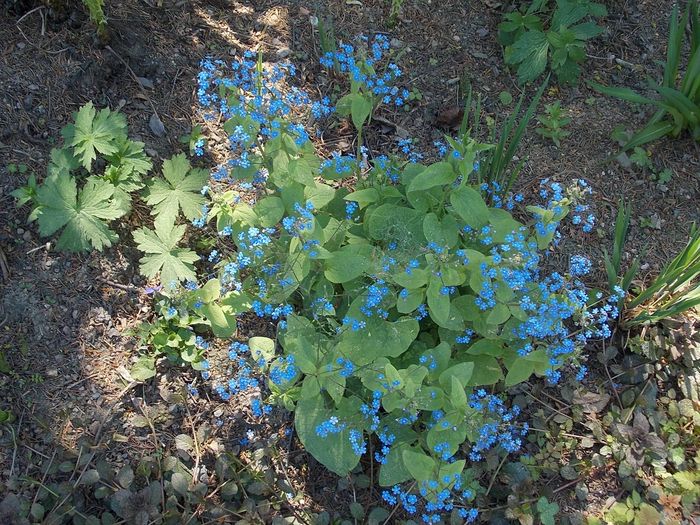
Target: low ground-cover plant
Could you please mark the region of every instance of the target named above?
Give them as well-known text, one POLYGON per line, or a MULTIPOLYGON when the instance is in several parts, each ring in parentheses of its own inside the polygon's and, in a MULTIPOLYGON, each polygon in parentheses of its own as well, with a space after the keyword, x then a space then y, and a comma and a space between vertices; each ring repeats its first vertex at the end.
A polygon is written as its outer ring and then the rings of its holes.
MULTIPOLYGON (((233 377, 208 369, 203 375, 214 380, 214 390, 225 400, 244 390, 271 391, 271 399, 295 411, 295 428, 305 448, 330 470, 342 475, 355 468, 364 454, 374 452, 385 502, 434 522, 447 511, 472 521, 477 515, 470 503, 479 489, 466 466, 494 447, 510 453, 519 449, 524 427, 515 423, 519 413, 494 393, 497 385, 513 386, 537 374, 555 382, 588 339, 608 335, 607 322, 615 316, 617 297, 590 296, 579 278, 591 269, 587 259, 575 256, 565 273, 543 274, 540 269, 545 252, 558 237, 557 226, 573 209, 577 223, 589 231, 591 218, 582 219, 588 186, 580 180, 568 188, 546 183, 540 192, 545 204, 528 208, 533 220, 519 223, 509 212, 520 198, 504 195, 499 186, 480 181, 480 154, 494 148, 465 135, 447 139, 443 160, 425 167, 407 145, 400 146, 413 162, 385 156, 374 157, 361 144, 358 156, 337 154, 323 161, 314 151, 305 128, 289 119, 309 111, 316 120, 333 112, 328 103, 313 103, 297 89, 282 86, 285 72, 294 72, 289 64, 266 69, 251 53, 230 66, 220 61, 205 61, 199 77, 199 96, 208 122, 222 122, 233 153, 231 160, 216 169, 205 191, 209 201, 195 227, 214 226, 218 241, 206 258, 211 266, 188 291, 163 289, 162 310, 172 316, 185 299, 209 289, 232 315, 248 313, 276 324, 275 338, 261 336, 230 344, 233 377), (352 190, 335 182, 343 178, 356 181, 352 190)), ((392 101, 401 91, 381 82, 382 94, 375 91, 377 79, 395 80, 376 72, 383 44, 381 40, 362 60, 348 47, 324 60, 331 67, 336 60, 352 80, 348 114, 360 131, 378 102, 392 101)), ((264 417, 270 408, 256 395, 251 406, 254 417, 264 417)), ((202 297, 189 307, 195 310, 206 307, 202 297)))
POLYGON ((659 98, 647 98, 631 88, 608 87, 592 82, 591 86, 602 93, 634 103, 655 106, 656 111, 644 128, 633 135, 624 146, 625 151, 669 135, 675 138, 685 131, 689 131, 695 140, 700 140, 700 20, 697 0, 690 0, 681 17, 678 4, 675 5, 671 16, 667 54, 662 82, 658 82, 648 79, 649 87, 658 94, 659 98), (684 36, 689 23, 690 25, 689 49, 688 61, 685 69, 681 70, 680 66, 685 40, 684 36), (679 77, 680 72, 684 73, 679 77))
POLYGON ((503 21, 498 27, 499 42, 505 47, 504 53, 506 63, 517 68, 518 81, 522 84, 535 80, 544 73, 548 65, 555 74, 559 82, 568 84, 577 82, 580 75, 580 64, 586 60, 586 42, 604 32, 603 28, 597 25, 594 19, 606 16, 607 11, 604 5, 590 0, 533 0, 524 3, 520 9, 506 14, 503 21))
POLYGON ((571 122, 571 118, 567 116, 566 111, 561 108, 560 101, 553 102, 555 103, 545 105, 545 113, 537 117, 540 127, 536 128, 536 132, 542 136, 551 139, 556 146, 560 146, 561 140, 570 135, 570 131, 563 129, 571 122))
MULTIPOLYGON (((143 197, 155 215, 154 228, 138 229, 133 236, 143 253, 140 271, 149 278, 160 275, 156 321, 144 330, 144 342, 173 361, 191 363, 224 401, 243 391, 252 391, 251 414, 260 419, 271 410, 263 396, 295 412, 295 430, 308 452, 336 474, 348 474, 368 452, 378 464, 383 500, 431 524, 447 513, 471 522, 478 514, 472 503, 481 489, 469 466, 494 448, 505 454, 518 451, 527 426, 518 423, 519 409, 503 400, 497 392, 538 375, 555 384, 567 367, 576 366, 580 350, 589 339, 609 336, 608 322, 616 316, 619 293, 608 298, 588 291, 581 280, 592 267, 589 260, 576 255, 561 274, 541 270, 547 252, 559 240, 558 224, 572 213, 572 223, 590 232, 594 222, 584 202, 591 189, 581 180, 566 187, 543 180, 540 206, 527 206, 531 220, 517 221, 510 212, 523 198, 508 194, 497 181, 483 178, 481 159, 507 159, 497 172, 503 176, 518 142, 495 145, 479 142, 466 133, 447 138, 438 162, 424 166, 408 141, 398 145, 404 156, 375 156, 358 140, 358 156, 336 153, 326 160, 317 154, 301 118, 322 119, 336 112, 350 117, 359 134, 379 103, 403 104, 405 92, 393 84, 400 74, 396 65, 379 72, 387 41, 379 37, 362 53, 347 45, 323 59, 324 64, 350 76, 350 92, 335 109, 329 101, 313 102, 301 91, 284 83, 294 69, 289 63, 268 68, 250 52, 231 64, 205 59, 199 77, 198 95, 208 127, 221 123, 229 142, 232 158, 214 170, 210 180, 181 154, 163 163, 163 179, 149 180, 143 197), (205 357, 211 342, 202 335, 231 339, 239 314, 268 320, 273 332, 229 344, 230 366, 215 371, 205 357), (178 247, 186 226, 175 224, 181 212, 211 248, 201 260, 192 250, 178 247)), ((91 112, 65 134, 86 171, 91 169, 95 149, 104 155, 119 126, 115 114, 91 112)), ((146 356, 135 366, 137 380, 155 374, 154 356, 146 356)), ((44 213, 41 188, 23 190, 19 197, 34 201, 40 222, 44 213)))

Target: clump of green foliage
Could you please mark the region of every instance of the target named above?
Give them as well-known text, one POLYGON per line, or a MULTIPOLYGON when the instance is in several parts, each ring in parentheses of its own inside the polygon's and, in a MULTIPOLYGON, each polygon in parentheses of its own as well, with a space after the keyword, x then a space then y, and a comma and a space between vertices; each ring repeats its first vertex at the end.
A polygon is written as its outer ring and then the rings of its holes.
POLYGON ((47 178, 39 185, 33 175, 29 179, 28 185, 13 192, 18 201, 18 205, 30 204, 33 208, 28 221, 37 221, 41 236, 49 236, 61 231, 57 244, 58 249, 75 252, 95 249, 100 251, 118 241, 118 235, 108 227, 111 222, 127 214, 131 208, 131 194, 144 187, 143 176, 150 171, 152 164, 144 152, 144 144, 128 139, 126 119, 122 114, 105 109, 98 111, 89 102, 76 113, 74 122, 63 129, 64 146, 52 149, 47 178))
POLYGON ((571 121, 570 117, 566 116, 566 112, 561 108, 560 101, 553 102, 555 103, 545 105, 545 113, 537 117, 538 122, 540 123, 541 127, 536 128, 536 132, 542 136, 551 139, 559 147, 561 143, 561 140, 570 135, 570 132, 564 129, 571 121))
POLYGON ((607 11, 604 5, 590 0, 556 0, 554 7, 551 0, 535 0, 524 4, 520 9, 506 14, 498 27, 498 40, 505 48, 505 60, 507 64, 517 68, 518 82, 522 84, 533 81, 544 73, 548 65, 555 74, 559 82, 566 84, 576 83, 580 75, 580 65, 586 60, 586 45, 587 41, 601 34, 604 29, 595 23, 594 19, 606 16, 607 11))
POLYGON ((676 137, 687 130, 695 140, 700 140, 700 20, 697 0, 690 0, 681 17, 678 4, 675 4, 671 17, 666 59, 663 78, 661 83, 649 80, 649 87, 657 94, 659 98, 649 98, 630 88, 610 87, 591 82, 591 86, 602 93, 634 103, 653 106, 657 110, 644 127, 630 138, 623 147, 626 151, 668 135, 676 137), (688 62, 682 71, 680 66, 685 40, 684 36, 688 25, 690 25, 689 48, 688 62))
POLYGON ((107 21, 104 12, 104 0, 82 0, 83 3, 88 10, 91 21, 95 24, 98 36, 104 40, 107 36, 107 21))
MULTIPOLYGON (((654 279, 640 290, 627 295, 622 316, 622 327, 629 329, 645 324, 655 324, 663 320, 680 315, 700 305, 700 283, 697 279, 700 275, 700 232, 696 226, 692 224, 689 242, 672 261, 668 263, 654 279)), ((631 219, 631 208, 620 200, 616 219, 613 250, 612 254, 605 253, 605 264, 609 285, 613 287, 619 287, 626 293, 631 287, 640 267, 639 258, 634 258, 626 271, 622 274, 622 254, 631 219)))

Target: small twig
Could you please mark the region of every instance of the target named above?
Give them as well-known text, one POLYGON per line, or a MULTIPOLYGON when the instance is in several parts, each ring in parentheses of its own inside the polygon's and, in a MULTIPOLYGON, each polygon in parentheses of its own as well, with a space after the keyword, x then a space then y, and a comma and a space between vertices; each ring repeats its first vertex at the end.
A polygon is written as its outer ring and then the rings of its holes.
POLYGON ((138 289, 136 286, 129 284, 128 285, 115 282, 111 280, 100 277, 97 277, 97 280, 113 287, 121 289, 127 291, 135 291, 138 289))
MULTIPOLYGON (((40 483, 40 486, 44 486, 45 484, 46 479, 53 462, 56 455, 56 450, 54 450, 47 467, 44 472, 42 479, 40 483)), ((36 503, 38 497, 39 491, 38 489, 35 494, 33 499, 32 506, 36 503)))
POLYGON ((9 266, 4 251, 0 247, 0 270, 2 274, 3 281, 9 280, 10 274, 9 266))
POLYGON ((185 401, 185 406, 189 422, 192 430, 194 447, 195 447, 195 463, 192 470, 192 475, 193 483, 195 483, 199 480, 197 478, 199 475, 199 465, 201 456, 201 452, 198 439, 196 429, 188 405, 185 401))
MULTIPOLYGON (((10 471, 9 478, 12 478, 16 460, 18 446, 17 444, 16 435, 14 429, 10 425, 10 429, 12 433, 13 445, 14 446, 13 451, 10 471)), ((18 423, 17 433, 19 433, 21 429, 22 422, 23 420, 24 410, 23 410, 18 423)))
POLYGON ((492 477, 486 491, 485 496, 486 498, 490 494, 490 490, 491 490, 495 482, 497 476, 505 462, 508 456, 506 453, 503 458, 499 464, 492 477))
POLYGON ((49 252, 52 243, 48 242, 43 245, 33 248, 26 252, 26 255, 29 255, 42 249, 44 249, 49 252))

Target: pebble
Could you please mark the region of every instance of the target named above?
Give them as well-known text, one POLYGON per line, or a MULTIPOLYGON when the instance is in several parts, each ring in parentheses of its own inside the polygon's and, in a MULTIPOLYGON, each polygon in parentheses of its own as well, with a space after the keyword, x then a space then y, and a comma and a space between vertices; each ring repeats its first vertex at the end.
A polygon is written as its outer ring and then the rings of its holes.
POLYGON ((284 47, 279 49, 276 51, 276 56, 279 58, 285 58, 292 54, 292 50, 288 47, 284 47))
POLYGON ((403 42, 400 40, 396 38, 392 38, 390 41, 390 46, 394 48, 399 48, 403 46, 403 42))

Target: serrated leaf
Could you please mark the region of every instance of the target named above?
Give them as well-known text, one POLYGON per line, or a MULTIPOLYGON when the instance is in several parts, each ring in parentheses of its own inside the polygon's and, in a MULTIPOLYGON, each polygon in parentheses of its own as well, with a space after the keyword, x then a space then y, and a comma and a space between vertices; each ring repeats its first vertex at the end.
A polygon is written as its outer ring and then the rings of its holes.
POLYGON ((125 139, 118 144, 118 149, 114 154, 106 155, 106 160, 111 164, 118 167, 126 175, 144 175, 150 171, 152 167, 152 163, 149 157, 145 154, 144 147, 144 143, 125 139))
POLYGON ((193 265, 199 258, 196 253, 188 248, 178 248, 178 244, 184 235, 186 225, 174 225, 166 226, 156 224, 156 231, 144 227, 134 232, 133 236, 139 250, 147 254, 140 259, 140 273, 148 278, 153 278, 160 273, 162 283, 169 286, 171 283, 186 280, 196 281, 196 276, 193 265))
POLYGON ((55 176, 50 176, 43 185, 37 188, 37 202, 40 207, 37 212, 40 234, 46 237, 65 227, 56 245, 60 249, 70 251, 88 251, 91 247, 100 251, 105 247, 111 246, 119 237, 107 227, 106 220, 114 220, 124 213, 111 199, 115 187, 104 181, 90 177, 83 188, 78 192, 75 179, 66 173, 55 176))
POLYGON ((98 152, 104 155, 112 155, 118 151, 119 144, 126 136, 127 125, 125 116, 117 112, 113 112, 106 107, 97 113, 92 102, 88 102, 77 112, 74 124, 67 125, 62 132, 67 144, 73 148, 76 155, 85 169, 90 172, 92 162, 98 152))
POLYGON ((518 71, 518 83, 523 84, 529 82, 535 79, 545 71, 549 47, 549 43, 545 34, 539 31, 530 31, 525 33, 519 38, 515 42, 507 54, 506 61, 509 64, 515 65, 519 64, 518 71))
POLYGON ((199 217, 205 200, 201 193, 201 189, 206 183, 209 178, 208 170, 198 169, 192 169, 190 163, 185 154, 179 154, 163 162, 163 179, 154 178, 149 185, 146 200, 147 204, 153 206, 152 214, 156 216, 155 226, 174 224, 180 210, 189 221, 199 217))

